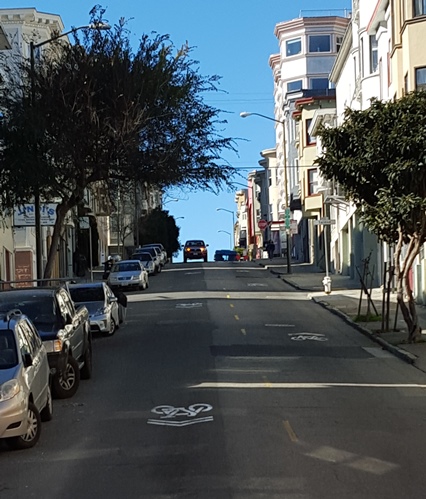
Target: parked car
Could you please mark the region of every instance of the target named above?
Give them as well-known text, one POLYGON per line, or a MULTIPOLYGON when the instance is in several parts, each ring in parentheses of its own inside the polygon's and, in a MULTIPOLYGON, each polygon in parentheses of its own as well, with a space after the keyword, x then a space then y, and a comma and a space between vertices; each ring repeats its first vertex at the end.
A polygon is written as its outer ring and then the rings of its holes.
POLYGON ((12 448, 23 449, 33 447, 40 438, 41 430, 41 421, 48 421, 52 419, 53 408, 50 387, 50 369, 45 347, 36 329, 29 319, 18 310, 14 310, 0 316, 0 438, 5 439, 12 448))
POLYGON ((72 298, 76 306, 84 305, 88 309, 91 332, 100 332, 106 336, 113 335, 119 326, 120 321, 119 306, 117 298, 109 286, 102 282, 92 282, 90 283, 85 283, 69 285, 69 290, 72 298))
POLYGON ((114 264, 109 275, 107 283, 112 288, 128 288, 135 287, 141 290, 145 290, 149 285, 148 273, 140 261, 132 259, 133 260, 123 260, 114 264))
POLYGON ((160 250, 160 257, 161 265, 164 266, 168 261, 168 256, 166 251, 164 247, 161 243, 153 243, 151 244, 146 244, 141 247, 141 249, 152 247, 157 248, 160 250))
POLYGON ((39 287, 37 288, 24 288, 5 291, 0 291, 0 313, 6 313, 10 310, 17 309, 29 317, 36 327, 46 348, 52 376, 52 392, 58 398, 70 398, 76 393, 81 379, 91 379, 92 371, 92 341, 88 309, 84 306, 76 307, 67 289, 63 287, 39 287))
POLYGON ((157 273, 161 272, 162 266, 161 264, 160 253, 157 248, 151 247, 148 247, 144 248, 137 248, 134 252, 134 254, 141 253, 150 253, 154 261, 155 267, 155 272, 153 273, 157 273))
POLYGON ((156 273, 156 268, 154 260, 151 254, 147 252, 142 252, 138 253, 134 253, 131 257, 131 259, 137 259, 143 264, 149 275, 152 275, 156 273))
POLYGON ((207 263, 208 255, 207 246, 203 240, 187 240, 184 246, 183 255, 183 260, 185 263, 189 260, 196 259, 202 259, 207 263))

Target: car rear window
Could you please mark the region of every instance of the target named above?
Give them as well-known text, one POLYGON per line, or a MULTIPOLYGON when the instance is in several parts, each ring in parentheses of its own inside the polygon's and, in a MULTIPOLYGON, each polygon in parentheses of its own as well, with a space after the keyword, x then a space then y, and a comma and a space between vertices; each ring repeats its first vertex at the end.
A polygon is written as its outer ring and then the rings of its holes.
POLYGON ((105 299, 104 290, 102 286, 97 286, 95 287, 88 287, 74 288, 70 287, 69 291, 74 302, 79 303, 104 301, 105 299))
POLYGON ((133 255, 132 254, 132 259, 137 259, 143 261, 151 261, 152 259, 152 258, 151 254, 147 253, 137 253, 133 255))

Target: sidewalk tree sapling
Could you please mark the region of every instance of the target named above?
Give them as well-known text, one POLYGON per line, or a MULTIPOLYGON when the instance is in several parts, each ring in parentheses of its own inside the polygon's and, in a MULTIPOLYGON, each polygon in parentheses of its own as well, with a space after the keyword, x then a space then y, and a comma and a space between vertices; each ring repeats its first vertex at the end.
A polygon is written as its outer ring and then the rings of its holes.
POLYGON ((418 341, 421 333, 410 278, 410 270, 426 239, 426 92, 413 92, 397 100, 385 102, 372 100, 370 108, 362 111, 346 109, 344 124, 334 128, 322 127, 319 133, 324 153, 315 162, 325 179, 337 181, 343 188, 348 199, 354 202, 359 209, 362 223, 382 240, 395 245, 394 261, 397 284, 397 299, 408 329, 408 342, 418 341))

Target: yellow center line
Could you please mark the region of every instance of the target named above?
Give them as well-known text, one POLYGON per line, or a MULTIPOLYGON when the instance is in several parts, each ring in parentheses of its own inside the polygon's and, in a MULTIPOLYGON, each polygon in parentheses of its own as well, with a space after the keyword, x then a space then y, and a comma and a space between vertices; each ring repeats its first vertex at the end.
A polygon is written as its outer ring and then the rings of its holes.
POLYGON ((293 430, 288 420, 284 420, 283 423, 285 430, 286 430, 289 437, 292 442, 298 442, 298 440, 297 436, 293 430))
POLYGON ((243 327, 241 330, 241 333, 244 335, 246 335, 246 331, 243 327))
POLYGON ((239 320, 239 316, 238 315, 234 315, 235 318, 238 322, 239 320))

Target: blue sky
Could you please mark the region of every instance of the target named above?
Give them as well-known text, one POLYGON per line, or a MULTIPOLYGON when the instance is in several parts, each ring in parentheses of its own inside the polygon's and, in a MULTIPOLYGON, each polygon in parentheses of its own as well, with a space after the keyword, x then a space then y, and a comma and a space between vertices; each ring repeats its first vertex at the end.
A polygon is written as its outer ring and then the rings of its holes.
MULTIPOLYGON (((244 110, 273 116, 273 80, 268 61, 270 56, 278 52, 278 41, 274 35, 274 28, 277 23, 296 18, 304 11, 310 11, 309 15, 331 15, 325 9, 350 9, 351 0, 327 0, 321 4, 322 11, 316 11, 319 2, 310 0, 289 1, 285 0, 111 0, 109 3, 97 2, 107 9, 106 18, 113 24, 121 17, 131 20, 129 25, 135 41, 144 33, 169 34, 172 41, 177 48, 186 42, 193 48, 192 57, 199 62, 200 72, 205 75, 221 75, 220 88, 227 93, 210 94, 206 102, 227 112, 224 116, 228 122, 221 133, 225 136, 245 139, 238 142, 238 156, 227 152, 223 157, 239 170, 241 177, 236 180, 246 185, 245 177, 248 171, 259 168, 260 151, 275 146, 274 122, 254 116, 244 119, 238 115, 244 110)), ((235 211, 234 193, 222 192, 217 195, 205 192, 185 192, 181 190, 174 190, 168 194, 165 207, 172 216, 185 218, 176 221, 181 230, 180 240, 183 244, 187 239, 200 238, 208 242, 211 258, 216 249, 229 247, 229 236, 223 231, 232 232, 232 214, 217 208, 235 211), (179 197, 178 203, 171 200, 179 197)), ((74 0, 70 2, 59 2, 55 0, 41 0, 31 4, 10 0, 2 0, 1 8, 34 7, 39 11, 61 15, 66 31, 74 26, 88 24, 89 12, 96 2, 92 0, 74 0)))

